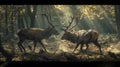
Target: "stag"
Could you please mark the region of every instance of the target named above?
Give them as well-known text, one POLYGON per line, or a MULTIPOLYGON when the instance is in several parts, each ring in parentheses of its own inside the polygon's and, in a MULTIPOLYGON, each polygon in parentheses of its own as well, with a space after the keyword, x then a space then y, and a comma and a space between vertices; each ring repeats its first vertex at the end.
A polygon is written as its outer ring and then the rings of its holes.
MULTIPOLYGON (((74 48, 73 52, 78 48, 79 44, 81 44, 80 51, 84 52, 83 51, 83 49, 82 49, 84 44, 86 44, 86 46, 87 46, 85 51, 88 49, 89 45, 88 44, 92 42, 93 44, 94 42, 94 46, 95 45, 99 48, 100 52, 100 54, 102 54, 101 47, 99 43, 98 42, 98 32, 95 30, 80 30, 76 32, 74 32, 74 33, 68 30, 72 23, 74 18, 73 17, 71 23, 70 21, 68 26, 63 26, 67 29, 61 29, 64 30, 65 33, 63 35, 61 39, 63 40, 67 40, 73 43, 76 43, 75 50, 74 48)), ((73 27, 72 26, 72 28, 73 28, 73 27)), ((71 28, 70 27, 70 29, 71 29, 71 28)))
POLYGON ((85 51, 88 49, 89 45, 88 44, 92 42, 93 44, 94 42, 94 46, 95 45, 99 48, 100 54, 102 54, 101 47, 99 43, 98 42, 98 37, 99 35, 97 31, 95 30, 90 30, 92 29, 88 30, 85 30, 84 33, 81 33, 82 30, 79 30, 78 32, 78 36, 77 41, 78 39, 77 44, 73 52, 78 48, 79 44, 81 44, 80 50, 83 52, 83 48, 82 50, 83 44, 87 44, 85 45, 87 46, 85 51))
POLYGON ((48 19, 48 16, 46 14, 42 14, 47 17, 48 23, 51 25, 49 27, 44 29, 40 28, 31 28, 25 29, 21 29, 17 34, 19 38, 18 47, 19 47, 21 52, 23 52, 23 49, 25 53, 26 52, 24 47, 22 46, 24 45, 22 45, 25 40, 32 40, 34 43, 34 50, 35 52, 35 48, 38 41, 41 45, 42 46, 42 50, 43 48, 45 52, 46 51, 47 53, 47 51, 43 43, 42 42, 43 39, 47 39, 52 35, 58 35, 59 34, 57 30, 56 30, 54 25, 51 23, 50 22, 48 19))

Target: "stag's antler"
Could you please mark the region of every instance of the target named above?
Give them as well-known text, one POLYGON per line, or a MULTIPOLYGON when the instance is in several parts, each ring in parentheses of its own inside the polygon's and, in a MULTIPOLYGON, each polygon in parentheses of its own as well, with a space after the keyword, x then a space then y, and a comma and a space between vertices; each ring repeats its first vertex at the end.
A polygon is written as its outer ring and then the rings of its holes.
MULTIPOLYGON (((78 18, 79 18, 79 20, 83 18, 83 14, 82 13, 78 16, 75 17, 78 18)), ((75 22, 77 23, 72 27, 70 29, 74 28, 77 24, 78 25, 79 22, 75 22)))
POLYGON ((62 27, 64 27, 66 28, 61 30, 67 31, 69 29, 73 22, 74 18, 74 16, 71 16, 71 21, 69 21, 69 25, 67 26, 62 25, 64 26, 62 27))
POLYGON ((44 14, 40 14, 44 16, 45 16, 49 24, 53 27, 55 26, 49 21, 48 16, 49 15, 44 14))

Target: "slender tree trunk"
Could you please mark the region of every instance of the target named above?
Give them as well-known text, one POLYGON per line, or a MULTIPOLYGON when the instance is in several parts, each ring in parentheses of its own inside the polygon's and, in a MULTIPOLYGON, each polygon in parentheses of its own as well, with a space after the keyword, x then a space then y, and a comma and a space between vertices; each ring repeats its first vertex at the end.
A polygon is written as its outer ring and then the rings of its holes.
POLYGON ((8 9, 7 11, 8 6, 6 4, 5 7, 5 22, 6 26, 5 31, 6 37, 8 34, 8 25, 7 27, 8 23, 8 9))
POLYGON ((20 29, 24 28, 24 24, 22 15, 21 14, 19 9, 18 14, 18 28, 20 29))
POLYGON ((115 5, 115 15, 116 19, 117 31, 118 37, 120 40, 120 5, 115 5))
POLYGON ((13 51, 11 51, 14 56, 15 52, 15 47, 14 42, 15 36, 14 38, 15 29, 14 31, 15 26, 14 22, 15 23, 14 19, 15 20, 14 16, 15 18, 15 6, 12 6, 12 10, 11 21, 11 28, 10 37, 11 35, 10 42, 11 47, 12 45, 11 50, 13 51))
POLYGON ((26 12, 25 12, 24 16, 24 20, 26 23, 26 28, 29 28, 30 27, 29 18, 26 12))
POLYGON ((34 27, 35 25, 35 16, 37 12, 37 5, 33 5, 33 10, 31 10, 31 6, 29 5, 26 6, 26 7, 28 15, 29 15, 31 21, 30 22, 30 27, 34 27))

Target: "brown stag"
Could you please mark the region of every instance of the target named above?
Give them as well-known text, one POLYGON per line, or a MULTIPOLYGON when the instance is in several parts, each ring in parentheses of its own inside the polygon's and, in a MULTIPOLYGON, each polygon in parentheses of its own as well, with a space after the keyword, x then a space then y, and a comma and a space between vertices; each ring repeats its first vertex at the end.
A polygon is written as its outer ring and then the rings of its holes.
MULTIPOLYGON (((25 49, 22 44, 25 40, 32 40, 34 43, 34 51, 35 49, 35 48, 38 41, 41 45, 42 46, 42 50, 43 48, 45 52, 46 51, 47 53, 47 51, 43 43, 42 42, 43 39, 47 39, 48 38, 52 35, 58 35, 59 34, 57 30, 56 31, 55 26, 48 21, 48 22, 51 26, 47 28, 43 29, 39 28, 31 28, 25 29, 21 29, 17 34, 19 38, 18 47, 19 47, 21 52, 23 52, 23 49, 25 53, 26 52, 25 49)), ((48 20, 48 16, 46 14, 42 14, 47 17, 47 21, 48 20)))
MULTIPOLYGON (((81 44, 80 50, 83 52, 83 49, 82 49, 84 44, 86 44, 87 47, 86 47, 86 50, 85 51, 88 49, 89 45, 88 44, 91 43, 91 42, 94 43, 99 49, 100 50, 100 54, 102 54, 101 47, 100 44, 98 43, 98 32, 96 30, 80 30, 74 33, 70 31, 68 31, 68 28, 70 27, 73 21, 73 17, 71 22, 70 21, 68 26, 66 26, 66 29, 61 29, 64 30, 65 33, 63 35, 61 39, 63 40, 64 39, 67 40, 73 43, 76 43, 76 46, 75 49, 73 50, 73 52, 78 48, 79 44, 81 44)), ((74 28, 72 27, 72 28, 74 28)), ((64 26, 65 27, 65 26, 64 26)))

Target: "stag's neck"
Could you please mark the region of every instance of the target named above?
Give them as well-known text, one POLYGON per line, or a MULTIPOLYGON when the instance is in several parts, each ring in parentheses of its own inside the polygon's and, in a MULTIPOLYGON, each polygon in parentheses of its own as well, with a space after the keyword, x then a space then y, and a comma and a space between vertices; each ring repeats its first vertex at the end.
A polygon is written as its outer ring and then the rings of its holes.
POLYGON ((68 34, 68 37, 66 39, 74 43, 78 42, 77 41, 77 37, 79 37, 75 34, 71 33, 72 34, 68 34))
POLYGON ((45 29, 43 35, 44 33, 43 37, 44 35, 44 39, 45 37, 46 39, 50 37, 52 34, 52 29, 45 29))

